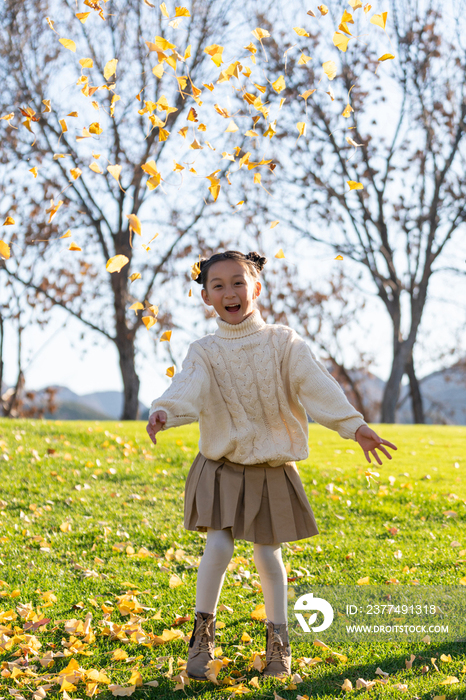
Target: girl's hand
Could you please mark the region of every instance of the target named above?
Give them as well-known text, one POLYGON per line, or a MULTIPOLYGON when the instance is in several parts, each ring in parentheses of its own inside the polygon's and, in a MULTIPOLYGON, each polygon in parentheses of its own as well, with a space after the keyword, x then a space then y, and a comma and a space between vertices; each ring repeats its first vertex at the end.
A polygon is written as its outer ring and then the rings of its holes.
POLYGON ((165 411, 157 411, 150 415, 148 424, 146 428, 148 434, 153 443, 156 444, 157 442, 155 436, 157 432, 161 430, 167 419, 167 415, 165 411))
POLYGON ((397 451, 397 447, 393 444, 381 438, 371 429, 367 425, 363 425, 356 431, 355 438, 359 444, 365 455, 367 461, 371 464, 370 452, 378 464, 382 464, 379 454, 375 451, 378 449, 385 454, 388 459, 392 459, 391 454, 382 446, 385 445, 397 451))

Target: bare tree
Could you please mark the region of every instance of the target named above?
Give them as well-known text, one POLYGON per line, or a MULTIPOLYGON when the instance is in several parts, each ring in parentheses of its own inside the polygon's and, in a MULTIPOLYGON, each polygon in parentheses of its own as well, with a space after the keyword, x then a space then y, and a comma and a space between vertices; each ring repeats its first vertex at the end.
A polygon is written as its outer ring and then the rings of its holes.
MULTIPOLYGON (((387 26, 392 46, 379 28, 372 27, 362 9, 353 11, 354 25, 347 24, 353 37, 363 35, 364 41, 351 38, 347 51, 330 50, 332 35, 341 20, 341 4, 328 2, 331 12, 328 18, 308 19, 305 28, 310 36, 298 39, 292 49, 280 34, 280 12, 258 19, 272 36, 266 41, 272 73, 285 75, 286 87, 281 94, 292 105, 277 122, 271 138, 272 154, 280 174, 280 198, 270 199, 269 214, 299 233, 301 240, 315 241, 356 262, 366 273, 367 291, 378 294, 391 322, 393 360, 382 403, 380 420, 393 423, 403 374, 409 377, 415 422, 424 422, 422 403, 413 357, 433 277, 442 273, 464 275, 464 223, 466 219, 466 181, 464 177, 466 152, 466 84, 465 14, 455 6, 455 22, 444 4, 433 0, 411 3, 400 0, 391 3, 387 26), (337 62, 337 77, 330 82, 322 71, 322 63, 331 59, 337 62), (307 131, 297 140, 296 123, 307 122, 307 131), (298 66, 300 55, 312 55, 313 60, 298 66), (396 58, 379 61, 383 53, 392 53, 396 58), (330 16, 334 23, 325 25, 330 16)), ((274 93, 269 86, 264 98, 274 93)), ((295 237, 288 245, 299 245, 295 237)))
MULTIPOLYGON (((7 174, 3 188, 3 202, 7 204, 8 213, 18 219, 11 240, 11 258, 3 266, 7 274, 35 293, 44 303, 60 307, 117 346, 124 389, 123 419, 137 418, 139 381, 135 366, 136 338, 146 314, 153 315, 163 295, 170 299, 170 284, 177 262, 191 253, 206 203, 202 197, 186 194, 181 208, 177 192, 180 176, 171 163, 179 158, 182 135, 167 139, 168 133, 185 126, 188 110, 199 105, 203 82, 212 80, 211 57, 204 50, 214 32, 219 42, 226 33, 236 2, 193 0, 188 4, 190 17, 175 18, 175 25, 184 22, 184 55, 165 39, 167 25, 157 6, 135 0, 121 3, 114 15, 97 2, 89 1, 90 17, 78 13, 72 0, 55 5, 32 0, 19 3, 7 0, 1 14, 0 44, 1 114, 7 117, 21 108, 24 120, 6 119, 0 152, 7 174), (129 262, 122 270, 110 273, 104 269, 108 259, 123 255, 129 262), (129 303, 145 301, 146 310, 129 310, 129 303), (145 240, 143 252, 137 230, 141 221, 145 240), (160 174, 164 167, 169 171, 162 184, 160 174)), ((169 304, 159 316, 160 326, 170 328, 174 324, 169 304)))

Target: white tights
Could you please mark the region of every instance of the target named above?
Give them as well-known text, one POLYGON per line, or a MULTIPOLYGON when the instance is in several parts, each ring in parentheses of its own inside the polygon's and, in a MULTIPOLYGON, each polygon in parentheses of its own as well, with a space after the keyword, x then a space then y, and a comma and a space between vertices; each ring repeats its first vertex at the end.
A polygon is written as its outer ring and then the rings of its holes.
MULTIPOLYGON (((234 540, 231 534, 231 530, 215 530, 208 527, 206 546, 199 567, 197 580, 196 599, 196 611, 211 613, 215 613, 224 579, 225 572, 234 550, 234 540)), ((261 585, 264 597, 267 619, 277 624, 284 624, 287 620, 287 574, 282 560, 280 544, 265 545, 254 543, 254 562, 260 577, 261 585)))

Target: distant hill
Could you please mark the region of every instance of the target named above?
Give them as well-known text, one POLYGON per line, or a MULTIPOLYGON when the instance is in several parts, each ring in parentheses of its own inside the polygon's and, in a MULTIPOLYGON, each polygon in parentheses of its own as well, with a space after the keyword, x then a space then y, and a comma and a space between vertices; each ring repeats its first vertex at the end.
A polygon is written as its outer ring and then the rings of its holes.
MULTIPOLYGON (((54 386, 56 393, 56 397, 57 411, 52 414, 48 414, 44 417, 49 418, 67 420, 118 420, 121 416, 123 405, 123 392, 111 391, 98 392, 82 395, 77 394, 66 387, 58 386, 54 386)), ((141 402, 139 402, 139 418, 143 419, 147 418, 149 409, 141 402)), ((39 399, 42 392, 37 392, 39 399)))

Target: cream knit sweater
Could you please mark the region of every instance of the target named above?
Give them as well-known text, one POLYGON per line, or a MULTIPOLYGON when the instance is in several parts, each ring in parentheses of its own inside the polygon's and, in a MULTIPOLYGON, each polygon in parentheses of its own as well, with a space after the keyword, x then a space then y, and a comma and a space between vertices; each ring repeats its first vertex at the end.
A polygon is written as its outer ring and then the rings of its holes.
POLYGON ((273 467, 288 461, 305 460, 308 456, 308 423, 306 411, 312 419, 337 432, 344 438, 354 438, 356 430, 365 423, 363 416, 351 406, 339 384, 316 359, 303 339, 292 328, 277 324, 266 324, 257 309, 240 324, 230 324, 217 317, 217 331, 193 342, 183 363, 181 372, 175 375, 169 388, 152 403, 150 413, 160 410, 166 411, 167 419, 163 430, 199 420, 200 430, 199 450, 206 458, 218 460, 224 457, 233 462, 248 465, 267 463, 273 467))

